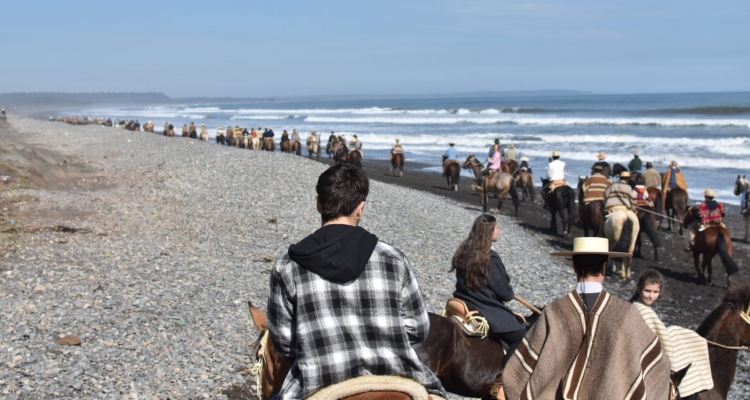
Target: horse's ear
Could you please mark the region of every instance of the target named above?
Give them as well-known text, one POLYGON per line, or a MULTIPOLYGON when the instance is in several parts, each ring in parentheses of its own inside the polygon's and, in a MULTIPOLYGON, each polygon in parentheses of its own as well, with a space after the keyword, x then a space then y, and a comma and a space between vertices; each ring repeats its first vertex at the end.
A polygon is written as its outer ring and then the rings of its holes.
POLYGON ((266 331, 268 328, 268 324, 267 317, 266 313, 255 307, 253 305, 251 301, 248 301, 248 305, 251 315, 251 317, 257 329, 261 331, 266 331))

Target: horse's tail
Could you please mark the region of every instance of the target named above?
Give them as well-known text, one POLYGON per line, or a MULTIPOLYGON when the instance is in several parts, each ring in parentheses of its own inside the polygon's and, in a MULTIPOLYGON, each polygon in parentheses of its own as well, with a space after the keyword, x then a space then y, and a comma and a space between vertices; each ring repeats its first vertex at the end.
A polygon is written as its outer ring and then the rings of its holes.
POLYGON ((577 218, 577 209, 575 199, 575 193, 574 189, 570 188, 571 187, 566 186, 567 190, 566 191, 567 196, 566 202, 566 206, 568 213, 569 220, 569 224, 573 224, 577 218))
POLYGON ((663 219, 662 215, 663 211, 663 207, 664 199, 663 192, 659 192, 656 197, 654 204, 655 208, 655 210, 658 214, 656 218, 657 218, 657 221, 661 221, 663 219))
POLYGON ((516 179, 512 178, 511 179, 509 191, 509 192, 515 208, 517 209, 520 205, 520 201, 517 188, 516 179))
POLYGON ((728 275, 732 275, 739 272, 739 267, 729 254, 728 250, 727 241, 725 235, 720 231, 716 239, 716 246, 717 252, 721 259, 723 264, 725 267, 728 275))
MULTIPOLYGON (((629 253, 633 232, 633 222, 626 216, 619 239, 613 247, 612 252, 618 252, 629 253)), ((614 215, 609 218, 614 218, 614 215)))
POLYGON ((641 225, 641 229, 645 232, 649 239, 651 241, 655 248, 662 247, 661 243, 660 238, 654 226, 654 215, 650 213, 644 213, 643 222, 641 225))

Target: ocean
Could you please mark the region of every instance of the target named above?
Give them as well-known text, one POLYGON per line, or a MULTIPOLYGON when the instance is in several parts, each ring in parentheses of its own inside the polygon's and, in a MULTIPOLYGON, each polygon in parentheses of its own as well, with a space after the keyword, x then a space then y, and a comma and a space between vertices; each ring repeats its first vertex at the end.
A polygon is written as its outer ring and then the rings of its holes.
POLYGON ((513 143, 520 155, 528 157, 537 178, 545 175, 548 158, 554 150, 560 151, 566 164, 566 179, 575 186, 578 176, 588 175, 598 153, 604 151, 609 162, 627 165, 635 151, 640 151, 643 162, 650 161, 662 173, 673 159, 679 163, 687 179, 691 199, 702 199, 701 191, 709 187, 717 191, 720 201, 739 205, 739 199, 732 194, 736 177, 750 171, 750 93, 733 93, 594 95, 429 98, 382 100, 320 101, 280 101, 81 109, 77 115, 110 117, 114 119, 138 119, 142 123, 151 120, 159 132, 167 121, 173 123, 178 136, 183 124, 206 124, 212 139, 218 126, 273 127, 277 140, 285 130, 297 129, 303 139, 312 131, 317 131, 326 142, 331 132, 345 135, 348 141, 355 133, 363 143, 365 159, 387 159, 395 138, 400 138, 408 161, 424 163, 426 170, 440 172, 441 155, 451 141, 455 141, 462 159, 473 153, 484 160, 494 139, 499 138, 504 148, 513 143))

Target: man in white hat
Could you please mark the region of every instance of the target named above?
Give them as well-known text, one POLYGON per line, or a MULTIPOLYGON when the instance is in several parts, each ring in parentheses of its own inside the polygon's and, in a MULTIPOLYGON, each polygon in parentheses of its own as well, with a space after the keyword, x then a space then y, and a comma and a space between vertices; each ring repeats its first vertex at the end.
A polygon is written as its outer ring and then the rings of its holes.
POLYGON ((393 157, 393 155, 399 153, 403 153, 403 149, 399 138, 395 138, 395 143, 392 147, 391 153, 390 154, 389 161, 391 161, 393 157))
POLYGON ((447 164, 448 162, 453 161, 458 162, 458 159, 459 155, 457 150, 455 147, 455 143, 452 141, 449 142, 449 147, 446 151, 443 156, 443 165, 447 164))
POLYGON ((506 163, 507 162, 513 160, 517 162, 518 160, 518 154, 516 150, 515 145, 511 143, 509 146, 509 148, 505 153, 504 158, 506 163))
POLYGON ((354 134, 350 142, 351 147, 350 151, 356 150, 360 152, 361 156, 364 157, 362 149, 362 142, 358 140, 358 138, 356 134, 354 134))
POLYGON ((529 331, 505 368, 503 375, 505 398, 514 399, 524 398, 546 400, 573 398, 580 400, 633 398, 652 400, 669 398, 669 360, 664 356, 657 336, 648 326, 635 307, 603 290, 604 274, 609 258, 629 257, 630 253, 609 253, 609 244, 606 238, 580 237, 575 239, 573 252, 551 253, 555 256, 572 256, 572 265, 577 277, 576 289, 566 296, 547 305, 539 319, 529 331))
POLYGON ((547 195, 558 187, 566 185, 565 178, 565 163, 559 159, 561 155, 559 151, 553 151, 547 170, 547 178, 549 182, 543 187, 541 192, 545 202, 544 208, 548 210, 547 201, 547 195))
POLYGON ((522 157, 521 159, 521 163, 519 167, 519 171, 521 172, 525 172, 532 173, 532 171, 529 165, 528 166, 529 159, 526 157, 522 157))
POLYGON ((620 181, 611 184, 604 192, 605 201, 604 210, 605 214, 614 212, 623 209, 634 211, 634 200, 637 196, 637 194, 633 188, 627 183, 631 175, 627 170, 620 173, 620 181))
POLYGON ((629 171, 632 173, 637 174, 641 174, 643 165, 642 159, 641 161, 640 156, 640 152, 635 150, 634 154, 634 158, 629 162, 628 167, 629 171))
POLYGON ((696 235, 702 230, 709 226, 724 226, 723 222, 723 218, 725 215, 725 208, 723 203, 719 203, 715 199, 717 195, 714 190, 710 189, 703 190, 704 199, 704 203, 697 207, 698 209, 700 220, 692 223, 688 228, 690 238, 690 242, 685 251, 688 252, 692 252, 696 235))
POLYGON ((600 152, 597 157, 598 161, 592 166, 591 175, 592 175, 596 172, 594 168, 598 165, 600 165, 602 169, 600 173, 608 179, 612 176, 612 169, 609 163, 605 161, 607 155, 603 152, 600 152))

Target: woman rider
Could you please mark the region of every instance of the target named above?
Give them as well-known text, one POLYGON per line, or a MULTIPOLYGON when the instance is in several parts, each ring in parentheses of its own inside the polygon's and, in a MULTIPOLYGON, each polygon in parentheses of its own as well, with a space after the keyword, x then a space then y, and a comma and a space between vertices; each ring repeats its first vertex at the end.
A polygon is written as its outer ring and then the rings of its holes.
POLYGON ((457 281, 453 297, 463 300, 469 308, 480 313, 487 321, 490 327, 489 337, 496 341, 503 341, 509 346, 503 365, 509 360, 525 335, 527 331, 516 319, 512 311, 504 304, 514 299, 515 295, 510 283, 510 278, 498 253, 492 249, 492 243, 498 241, 499 235, 499 226, 494 216, 483 214, 476 218, 468 237, 460 246, 454 255, 452 267, 449 272, 455 270, 457 281))

